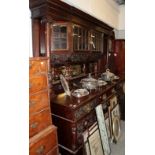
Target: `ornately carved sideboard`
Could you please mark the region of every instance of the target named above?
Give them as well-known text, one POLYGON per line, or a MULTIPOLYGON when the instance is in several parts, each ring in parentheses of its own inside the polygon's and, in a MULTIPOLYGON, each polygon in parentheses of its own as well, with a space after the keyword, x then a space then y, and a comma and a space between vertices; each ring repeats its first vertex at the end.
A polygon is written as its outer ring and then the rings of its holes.
POLYGON ((84 154, 83 138, 82 133, 92 125, 97 120, 96 117, 95 108, 98 104, 102 104, 105 106, 109 106, 109 101, 113 96, 117 96, 117 93, 116 88, 118 88, 118 85, 122 82, 123 78, 122 78, 116 82, 107 85, 102 88, 101 89, 91 93, 90 94, 87 98, 80 100, 78 100, 72 97, 67 96, 63 93, 58 95, 54 98, 51 100, 52 118, 53 122, 58 128, 58 140, 60 153, 63 155, 84 155, 85 153, 84 154))

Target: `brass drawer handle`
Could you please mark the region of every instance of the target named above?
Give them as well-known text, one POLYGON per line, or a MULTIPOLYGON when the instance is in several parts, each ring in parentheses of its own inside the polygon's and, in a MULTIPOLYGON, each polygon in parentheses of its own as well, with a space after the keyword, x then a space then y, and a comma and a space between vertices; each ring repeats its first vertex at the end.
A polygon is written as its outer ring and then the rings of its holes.
POLYGON ((36 151, 36 152, 38 155, 42 155, 43 154, 45 150, 45 146, 43 145, 41 145, 36 151))
POLYGON ((30 127, 34 129, 35 128, 37 127, 38 123, 36 122, 32 124, 31 125, 30 127))
POLYGON ((34 101, 30 101, 29 103, 29 107, 34 106, 36 103, 34 101))
POLYGON ((32 66, 32 64, 29 64, 29 68, 33 67, 32 66))
POLYGON ((32 88, 32 84, 30 82, 29 87, 30 90, 32 88))

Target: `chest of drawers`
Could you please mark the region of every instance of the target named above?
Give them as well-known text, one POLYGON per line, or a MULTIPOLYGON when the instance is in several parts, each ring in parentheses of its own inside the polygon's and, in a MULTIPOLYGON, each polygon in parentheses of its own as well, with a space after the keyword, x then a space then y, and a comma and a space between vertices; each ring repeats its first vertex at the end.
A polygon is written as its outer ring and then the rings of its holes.
POLYGON ((49 91, 48 76, 48 69, 47 65, 48 63, 48 59, 46 58, 42 58, 36 57, 34 58, 30 58, 29 67, 29 138, 30 136, 29 145, 29 151, 30 155, 58 155, 58 148, 57 133, 57 129, 52 123, 50 105, 49 91))

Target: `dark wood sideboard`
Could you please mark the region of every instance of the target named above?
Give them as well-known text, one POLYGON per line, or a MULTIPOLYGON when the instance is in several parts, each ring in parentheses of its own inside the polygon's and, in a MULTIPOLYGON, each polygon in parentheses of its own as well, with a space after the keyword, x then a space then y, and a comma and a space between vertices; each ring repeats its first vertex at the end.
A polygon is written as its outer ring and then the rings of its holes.
POLYGON ((118 97, 117 96, 120 94, 117 94, 118 90, 122 89, 122 83, 124 82, 124 78, 122 76, 121 79, 113 82, 113 83, 107 85, 95 91, 90 93, 90 95, 83 99, 75 99, 77 98, 67 96, 63 93, 58 95, 54 98, 53 97, 51 101, 52 117, 53 122, 58 128, 58 139, 60 152, 64 155, 82 155, 86 153, 84 153, 83 138, 82 133, 92 125, 97 120, 96 118, 95 107, 100 104, 104 104, 103 105, 108 107, 109 105, 109 100, 114 96, 118 97), (106 94, 106 98, 104 98, 105 96, 106 94))
POLYGON ((93 76, 95 75, 103 73, 108 66, 115 74, 116 68, 114 54, 114 32, 112 27, 82 11, 59 0, 29 0, 32 22, 33 53, 33 57, 40 57, 45 56, 49 58, 49 60, 47 64, 49 69, 48 75, 50 79, 49 83, 50 87, 50 94, 51 100, 50 104, 52 112, 52 120, 54 125, 57 126, 58 134, 59 151, 63 155, 80 155, 84 154, 83 149, 83 144, 82 133, 96 121, 95 107, 101 103, 108 106, 110 98, 115 95, 118 97, 118 102, 120 102, 119 98, 122 94, 122 87, 124 80, 124 76, 120 75, 120 79, 92 93, 86 98, 82 100, 78 100, 72 97, 65 96, 62 92, 63 91, 61 85, 60 80, 54 80, 55 77, 60 77, 57 74, 59 67, 74 68, 73 65, 81 65, 81 72, 75 76, 69 75, 68 81, 71 85, 74 81, 78 82, 82 78, 86 77, 90 72, 93 76), (106 93, 106 100, 103 99, 106 93))

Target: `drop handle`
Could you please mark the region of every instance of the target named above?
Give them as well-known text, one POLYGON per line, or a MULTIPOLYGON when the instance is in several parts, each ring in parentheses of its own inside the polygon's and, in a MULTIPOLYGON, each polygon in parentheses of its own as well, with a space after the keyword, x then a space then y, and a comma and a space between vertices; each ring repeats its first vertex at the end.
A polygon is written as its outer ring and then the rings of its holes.
POLYGON ((30 101, 29 103, 29 107, 33 106, 34 104, 35 106, 35 102, 34 101, 30 101))
POLYGON ((29 87, 30 90, 32 88, 32 84, 30 82, 29 87))
POLYGON ((34 129, 35 128, 38 126, 38 123, 36 122, 32 124, 31 125, 30 127, 34 129))
POLYGON ((43 154, 45 150, 45 146, 43 145, 41 145, 36 151, 37 154, 39 155, 43 155, 43 154))
POLYGON ((32 66, 32 64, 29 64, 29 68, 33 67, 32 66))

